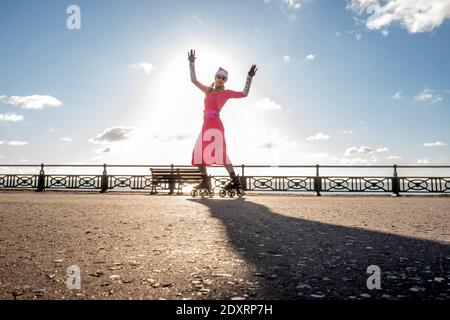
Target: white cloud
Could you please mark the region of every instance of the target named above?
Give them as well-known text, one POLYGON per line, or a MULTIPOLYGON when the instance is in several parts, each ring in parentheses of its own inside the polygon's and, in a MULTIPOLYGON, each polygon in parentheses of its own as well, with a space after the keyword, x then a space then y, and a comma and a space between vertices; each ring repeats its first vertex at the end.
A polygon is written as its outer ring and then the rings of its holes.
POLYGON ((18 115, 10 113, 5 113, 7 114, 0 114, 0 121, 7 121, 14 122, 23 121, 23 119, 24 119, 22 115, 18 115))
POLYGON ((142 63, 132 64, 132 68, 137 70, 141 70, 145 72, 147 74, 151 74, 155 69, 156 71, 156 67, 149 63, 141 62, 142 63))
POLYGON ((394 160, 402 159, 402 157, 400 156, 390 155, 392 156, 388 156, 387 159, 394 160))
POLYGON ((439 141, 435 141, 437 142, 424 143, 424 146, 427 147, 440 147, 447 146, 447 144, 443 142, 439 141))
POLYGON ((102 133, 97 134, 94 138, 90 138, 88 141, 91 143, 103 143, 119 141, 127 139, 129 137, 133 130, 133 128, 129 127, 121 126, 118 126, 114 127, 105 129, 102 133))
POLYGON ((60 139, 60 141, 65 142, 70 142, 74 141, 70 138, 68 137, 64 137, 60 139))
POLYGON ((29 160, 27 159, 20 159, 17 161, 22 162, 29 162, 29 160))
POLYGON ((302 6, 299 0, 284 0, 284 1, 286 4, 288 8, 295 10, 299 10, 302 6))
POLYGON ((99 154, 110 153, 111 151, 111 147, 107 146, 107 147, 102 148, 95 151, 95 152, 99 154))
POLYGON ((379 160, 377 156, 372 155, 370 158, 370 161, 374 163, 378 162, 378 160, 379 160))
POLYGON ((16 106, 20 106, 25 109, 41 109, 45 107, 59 107, 63 105, 61 101, 56 98, 49 95, 32 95, 30 96, 11 96, 7 101, 8 104, 11 104, 16 106))
POLYGON ((419 164, 426 164, 430 163, 430 158, 429 158, 425 157, 427 158, 418 159, 417 162, 419 164))
POLYGON ((371 153, 372 151, 373 150, 369 147, 365 146, 361 146, 358 150, 357 153, 363 153, 361 154, 371 153))
POLYGON ((358 0, 350 0, 347 5, 347 9, 352 11, 359 15, 363 15, 365 11, 369 15, 366 21, 367 28, 374 30, 385 30, 393 23, 398 22, 411 33, 429 32, 438 27, 447 19, 450 17, 450 0, 358 0))
POLYGON ((350 147, 346 149, 344 153, 345 156, 353 155, 357 153, 358 149, 357 147, 350 147))
POLYGON ((368 160, 367 159, 357 158, 354 158, 350 159, 340 159, 340 162, 343 164, 355 165, 358 164, 368 164, 368 160))
POLYGON ((24 141, 10 141, 6 144, 8 144, 12 146, 23 146, 28 144, 28 142, 24 141))
POLYGON ((378 162, 378 158, 376 156, 372 156, 369 158, 362 158, 358 157, 352 158, 340 158, 334 155, 333 155, 329 158, 332 160, 341 163, 339 164, 350 165, 369 165, 373 163, 374 164, 378 162))
POLYGON ((376 149, 377 154, 378 153, 383 152, 387 152, 388 150, 388 148, 386 147, 382 147, 384 148, 380 148, 376 149))
POLYGON ((337 31, 339 32, 336 32, 336 37, 340 38, 342 35, 341 31, 337 31))
POLYGON ((308 54, 304 59, 304 61, 312 61, 314 60, 316 56, 313 54, 308 54))
POLYGON ((284 63, 288 63, 292 60, 291 59, 289 55, 285 55, 284 57, 283 55, 283 59, 284 63))
POLYGON ((316 135, 307 137, 306 140, 310 141, 311 140, 329 140, 330 136, 330 135, 325 134, 322 132, 317 133, 316 135))
POLYGON ((355 147, 350 147, 346 149, 344 155, 347 156, 358 154, 368 154, 372 152, 372 150, 370 147, 364 146, 360 146, 359 148, 354 146, 355 147))
POLYGON ((361 33, 357 33, 356 32, 355 37, 357 40, 361 40, 362 38, 362 34, 361 33))
POLYGON ((284 15, 292 20, 294 20, 297 18, 297 14, 298 12, 302 7, 300 0, 279 0, 280 4, 280 9, 281 11, 284 15))
POLYGON ((434 93, 434 90, 431 90, 427 88, 425 88, 421 93, 414 97, 414 98, 416 101, 425 102, 431 103, 431 104, 439 102, 443 100, 442 96, 439 95, 434 93))
POLYGON ((397 91, 392 98, 392 99, 396 100, 400 100, 402 97, 402 91, 397 91))
POLYGON ((283 15, 290 19, 290 20, 294 21, 297 17, 298 12, 303 8, 304 4, 313 2, 313 0, 279 0, 275 1, 267 0, 263 0, 264 5, 265 4, 277 3, 279 4, 279 8, 283 15))
POLYGON ((278 111, 282 110, 282 106, 278 104, 272 100, 268 97, 266 97, 256 101, 254 104, 254 106, 260 110, 265 110, 278 111))
POLYGON ((353 130, 347 129, 343 131, 343 134, 347 134, 354 135, 355 133, 353 130))
POLYGON ((6 99, 7 97, 4 95, 0 95, 0 103, 6 99))
POLYGON ((161 136, 162 135, 154 135, 154 138, 158 139, 162 142, 166 142, 181 141, 185 140, 191 137, 191 135, 187 133, 179 132, 180 133, 169 134, 161 136))

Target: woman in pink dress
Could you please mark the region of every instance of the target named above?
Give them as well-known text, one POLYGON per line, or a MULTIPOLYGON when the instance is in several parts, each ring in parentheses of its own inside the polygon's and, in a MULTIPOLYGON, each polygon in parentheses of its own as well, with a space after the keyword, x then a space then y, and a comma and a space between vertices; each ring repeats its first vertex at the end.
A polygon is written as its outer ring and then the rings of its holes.
POLYGON ((227 155, 225 137, 223 124, 219 116, 222 108, 228 99, 233 98, 242 98, 248 95, 253 77, 257 70, 256 65, 252 65, 246 79, 245 87, 242 92, 225 89, 224 85, 228 79, 228 73, 224 68, 219 68, 215 75, 215 80, 209 87, 204 85, 197 80, 195 70, 195 50, 189 50, 188 57, 190 70, 191 82, 199 88, 205 95, 203 117, 204 120, 201 132, 197 140, 193 150, 191 164, 198 167, 202 175, 202 182, 193 188, 198 189, 211 189, 211 182, 207 172, 206 167, 214 164, 224 165, 230 176, 231 180, 225 187, 226 189, 231 188, 240 188, 240 182, 234 171, 233 166, 227 155))

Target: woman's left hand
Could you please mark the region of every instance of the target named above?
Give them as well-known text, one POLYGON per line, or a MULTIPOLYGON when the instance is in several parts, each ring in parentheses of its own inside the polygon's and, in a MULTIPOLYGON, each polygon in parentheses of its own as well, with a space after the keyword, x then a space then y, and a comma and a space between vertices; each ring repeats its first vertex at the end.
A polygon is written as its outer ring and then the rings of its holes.
POLYGON ((248 73, 249 76, 253 77, 258 69, 257 69, 256 65, 252 65, 249 72, 248 73))

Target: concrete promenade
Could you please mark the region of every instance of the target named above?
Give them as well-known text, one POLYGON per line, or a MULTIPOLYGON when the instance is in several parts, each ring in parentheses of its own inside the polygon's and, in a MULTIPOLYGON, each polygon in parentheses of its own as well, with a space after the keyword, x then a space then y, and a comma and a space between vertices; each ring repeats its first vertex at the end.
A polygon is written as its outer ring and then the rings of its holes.
POLYGON ((0 299, 324 299, 450 299, 450 197, 410 196, 396 198, 388 196, 312 196, 255 194, 241 199, 220 198, 202 199, 183 196, 113 193, 6 191, 0 191, 0 299), (78 265, 81 273, 81 289, 69 289, 66 284, 68 266, 78 265), (380 267, 381 289, 367 289, 367 269, 371 264, 380 267))

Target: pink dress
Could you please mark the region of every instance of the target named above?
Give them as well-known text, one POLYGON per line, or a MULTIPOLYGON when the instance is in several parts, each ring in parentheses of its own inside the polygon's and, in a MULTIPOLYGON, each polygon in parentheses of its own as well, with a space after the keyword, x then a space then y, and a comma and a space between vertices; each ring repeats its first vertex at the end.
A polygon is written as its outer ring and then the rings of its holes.
POLYGON ((191 163, 192 165, 203 164, 207 166, 214 164, 219 164, 221 165, 231 163, 226 152, 226 144, 223 124, 219 116, 222 108, 228 99, 233 98, 242 98, 246 96, 241 92, 229 90, 225 90, 217 93, 209 93, 205 96, 204 103, 204 120, 202 128, 193 150, 191 163))

